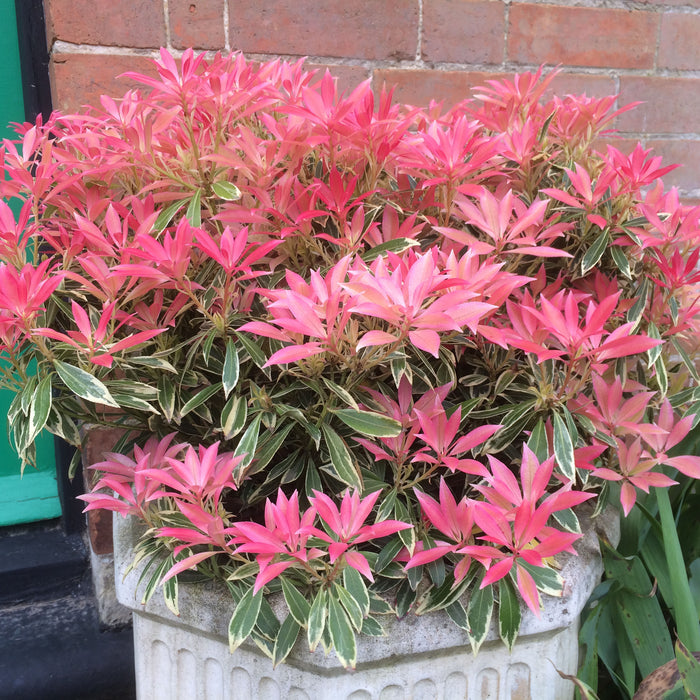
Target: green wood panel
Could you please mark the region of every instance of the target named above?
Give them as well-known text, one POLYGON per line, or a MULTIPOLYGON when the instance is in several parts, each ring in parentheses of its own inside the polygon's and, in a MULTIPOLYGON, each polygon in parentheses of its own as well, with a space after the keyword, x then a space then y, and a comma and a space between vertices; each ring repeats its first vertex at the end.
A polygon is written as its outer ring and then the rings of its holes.
MULTIPOLYGON (((53 437, 47 434, 40 437, 37 447, 39 465, 37 469, 27 467, 24 476, 20 476, 20 463, 8 441, 4 425, 0 425, 0 525, 8 525, 58 517, 61 513, 60 501, 58 500, 53 437)), ((14 137, 14 132, 6 126, 11 122, 22 122, 25 118, 14 0, 0 0, 0 90, 0 138, 14 137)), ((9 405, 13 397, 10 392, 0 392, 0 416, 6 416, 9 405)))

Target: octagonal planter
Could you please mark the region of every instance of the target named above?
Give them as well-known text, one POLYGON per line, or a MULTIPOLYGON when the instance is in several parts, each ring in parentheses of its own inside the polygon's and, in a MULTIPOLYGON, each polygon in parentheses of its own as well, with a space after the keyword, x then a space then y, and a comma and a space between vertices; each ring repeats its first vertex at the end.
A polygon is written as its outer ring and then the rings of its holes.
POLYGON ((226 590, 213 584, 179 584, 179 618, 168 610, 158 592, 146 605, 142 605, 137 571, 125 576, 139 531, 137 522, 115 517, 115 557, 117 594, 120 602, 133 610, 138 700, 346 700, 565 700, 573 697, 574 685, 558 676, 557 669, 568 674, 577 673, 579 614, 602 573, 597 537, 592 528, 577 545, 579 557, 566 557, 562 571, 566 584, 562 598, 543 597, 545 606, 539 619, 525 609, 520 634, 511 654, 499 639, 494 626, 477 656, 473 655, 465 632, 458 628, 441 612, 419 617, 410 614, 404 619, 385 622, 387 637, 358 637, 358 668, 350 673, 341 667, 333 654, 326 656, 320 648, 311 654, 301 638, 284 663, 273 670, 271 662, 251 641, 244 644, 233 654, 228 653, 227 627, 234 606, 226 590))

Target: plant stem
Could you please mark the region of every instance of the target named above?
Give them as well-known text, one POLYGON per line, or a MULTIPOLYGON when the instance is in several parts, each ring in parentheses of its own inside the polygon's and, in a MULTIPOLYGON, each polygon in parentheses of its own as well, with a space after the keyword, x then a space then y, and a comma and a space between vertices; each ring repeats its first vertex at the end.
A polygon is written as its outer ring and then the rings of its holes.
POLYGON ((698 613, 689 585, 683 556, 670 503, 668 492, 666 488, 656 488, 656 495, 661 522, 665 554, 668 563, 676 624, 678 637, 687 648, 692 651, 700 651, 700 627, 698 613))

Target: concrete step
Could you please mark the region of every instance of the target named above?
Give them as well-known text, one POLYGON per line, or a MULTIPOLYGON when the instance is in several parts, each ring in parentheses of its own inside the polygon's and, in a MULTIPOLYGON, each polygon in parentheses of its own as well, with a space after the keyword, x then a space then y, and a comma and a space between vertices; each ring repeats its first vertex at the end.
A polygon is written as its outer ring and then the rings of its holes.
POLYGON ((80 536, 68 536, 50 528, 42 533, 41 528, 31 528, 23 532, 3 533, 0 537, 0 700, 133 700, 135 696, 132 635, 130 628, 105 630, 101 627, 84 545, 80 536))

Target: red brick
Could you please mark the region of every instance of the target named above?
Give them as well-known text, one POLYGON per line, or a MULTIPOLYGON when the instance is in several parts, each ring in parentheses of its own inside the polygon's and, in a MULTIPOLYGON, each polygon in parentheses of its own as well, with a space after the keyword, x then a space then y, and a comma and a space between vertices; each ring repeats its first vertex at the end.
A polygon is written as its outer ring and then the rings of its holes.
POLYGON ((224 0, 169 0, 168 5, 171 43, 174 47, 180 49, 189 48, 215 50, 221 50, 225 46, 224 23, 224 0))
POLYGON ((700 34, 700 16, 684 14, 664 14, 661 19, 661 28, 658 57, 658 68, 700 70, 700 44, 697 39, 700 34))
POLYGON ((305 62, 304 66, 306 70, 318 70, 319 79, 325 72, 327 68, 337 80, 338 91, 348 95, 362 82, 371 77, 369 70, 361 66, 335 65, 322 64, 314 62, 305 62))
POLYGON ((498 1, 460 0, 423 0, 423 25, 422 58, 427 61, 463 63, 501 63, 503 59, 505 27, 505 3, 498 1))
POLYGON ((237 0, 230 3, 230 41, 232 49, 252 53, 321 56, 375 60, 389 59, 393 60, 414 59, 417 48, 419 9, 419 0, 294 0, 237 0))
POLYGON ((134 48, 157 48, 165 44, 166 39, 163 6, 162 0, 121 0, 117 3, 113 0, 47 0, 45 3, 48 17, 49 33, 52 39, 78 44, 133 47, 134 48))
POLYGON ((128 56, 89 54, 53 54, 50 66, 54 108, 63 112, 74 111, 86 104, 99 105, 99 98, 103 93, 115 97, 123 95, 129 88, 142 87, 134 81, 117 77, 127 71, 135 71, 153 76, 157 74, 151 60, 140 56, 128 56))
POLYGON ((674 186, 683 191, 696 191, 700 189, 700 140, 694 139, 671 140, 667 139, 654 139, 646 142, 644 146, 653 148, 655 155, 662 155, 665 164, 680 164, 680 167, 663 177, 664 185, 668 187, 674 186))
POLYGON ((395 86, 394 100, 420 106, 427 106, 431 100, 444 101, 446 108, 472 96, 471 89, 475 87, 485 85, 487 80, 508 77, 506 74, 480 72, 424 70, 390 69, 381 69, 374 72, 373 85, 375 92, 379 91, 384 83, 388 87, 395 86))
POLYGON ((518 3, 511 6, 509 18, 508 59, 517 63, 539 64, 543 62, 555 64, 616 68, 652 68, 656 35, 659 18, 657 13, 641 11, 575 7, 557 7, 549 5, 526 5, 518 3))
POLYGON ((623 131, 642 133, 688 133, 700 131, 700 79, 663 77, 623 76, 620 80, 620 104, 628 104, 635 101, 641 101, 645 103, 620 116, 615 126, 623 131))
MULTIPOLYGON (((96 472, 88 469, 90 465, 103 461, 106 453, 111 451, 124 432, 117 428, 91 428, 85 435, 81 449, 81 456, 84 468, 84 480, 86 491, 91 490, 96 481, 96 472)), ((107 554, 113 552, 112 521, 112 511, 88 511, 88 532, 92 549, 95 554, 107 554)))
POLYGON ((577 95, 585 95, 589 97, 603 97, 616 93, 614 78, 608 76, 571 73, 559 73, 553 80, 549 88, 545 93, 545 98, 549 98, 554 94, 561 96, 568 94, 577 95))

